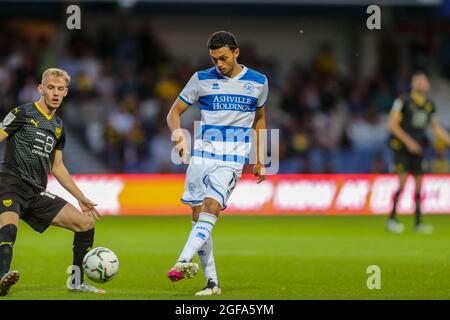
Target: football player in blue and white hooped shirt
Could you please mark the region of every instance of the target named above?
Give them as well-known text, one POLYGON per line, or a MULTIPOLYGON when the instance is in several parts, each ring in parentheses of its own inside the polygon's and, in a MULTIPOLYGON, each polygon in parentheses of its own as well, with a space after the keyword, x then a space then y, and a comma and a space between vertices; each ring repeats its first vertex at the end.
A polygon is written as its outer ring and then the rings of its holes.
POLYGON ((176 150, 184 160, 188 153, 186 139, 180 128, 180 118, 183 112, 195 104, 199 106, 201 113, 201 124, 195 138, 191 159, 187 172, 182 202, 191 206, 193 227, 185 246, 174 267, 169 271, 168 277, 173 281, 194 277, 198 270, 198 265, 191 261, 198 252, 208 285, 196 295, 221 294, 215 266, 211 233, 220 211, 226 208, 226 204, 242 173, 243 166, 249 162, 253 128, 256 133, 256 163, 254 163, 254 173, 259 182, 264 181, 263 142, 258 133, 260 129, 265 129, 265 114, 264 107, 268 94, 268 82, 265 76, 238 63, 237 59, 240 53, 235 36, 227 31, 218 31, 210 37, 207 44, 211 58, 215 66, 209 69, 196 72, 191 78, 173 105, 167 117, 167 122, 172 134, 176 150))

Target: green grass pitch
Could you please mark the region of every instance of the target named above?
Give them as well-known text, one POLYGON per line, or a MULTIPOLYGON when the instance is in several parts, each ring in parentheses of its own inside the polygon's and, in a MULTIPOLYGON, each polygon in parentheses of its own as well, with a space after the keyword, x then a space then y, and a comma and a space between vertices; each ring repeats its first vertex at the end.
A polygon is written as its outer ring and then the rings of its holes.
POLYGON ((12 268, 21 271, 21 279, 4 299, 245 299, 450 299, 450 216, 425 216, 425 222, 435 225, 435 233, 431 235, 416 234, 411 231, 413 216, 400 217, 408 229, 401 235, 388 234, 384 229, 385 216, 229 216, 225 213, 220 217, 213 233, 215 258, 223 293, 220 297, 195 297, 194 293, 203 287, 205 283, 202 271, 193 279, 180 281, 174 285, 167 279, 166 273, 176 260, 187 238, 191 225, 189 216, 159 217, 104 217, 97 223, 95 246, 105 246, 116 252, 120 261, 120 269, 117 277, 110 282, 98 286, 108 291, 106 295, 98 296, 90 294, 70 293, 66 291, 66 268, 71 262, 72 231, 51 227, 42 235, 35 232, 25 224, 21 222, 15 247, 12 268), (368 290, 366 283, 370 275, 366 273, 368 265, 378 265, 381 269, 381 290, 368 290))

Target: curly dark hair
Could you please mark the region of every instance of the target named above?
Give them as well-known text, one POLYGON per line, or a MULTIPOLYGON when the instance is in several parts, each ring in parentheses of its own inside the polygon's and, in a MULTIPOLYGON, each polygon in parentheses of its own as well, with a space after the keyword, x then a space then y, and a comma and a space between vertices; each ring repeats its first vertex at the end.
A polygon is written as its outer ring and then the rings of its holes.
POLYGON ((211 50, 215 50, 223 47, 227 47, 231 50, 235 50, 238 46, 236 38, 232 33, 225 31, 217 31, 211 35, 207 42, 207 47, 211 50))

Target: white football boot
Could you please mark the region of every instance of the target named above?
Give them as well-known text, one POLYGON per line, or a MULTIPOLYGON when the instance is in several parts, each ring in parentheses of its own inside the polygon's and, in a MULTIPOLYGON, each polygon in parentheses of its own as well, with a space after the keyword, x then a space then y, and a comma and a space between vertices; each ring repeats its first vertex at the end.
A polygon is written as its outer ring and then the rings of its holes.
POLYGON ((389 219, 386 224, 386 230, 392 233, 399 234, 403 233, 404 229, 404 225, 398 222, 394 219, 389 219))
POLYGON ((99 289, 92 286, 88 283, 85 280, 83 283, 76 287, 70 288, 69 291, 72 292, 94 293, 97 294, 105 294, 106 292, 105 290, 99 289))
POLYGON ((178 281, 184 279, 189 279, 194 277, 197 273, 199 269, 199 267, 197 263, 181 261, 180 261, 175 264, 173 268, 170 269, 167 275, 172 282, 178 281))
POLYGON ((415 232, 423 234, 432 234, 434 232, 434 228, 433 226, 421 223, 416 225, 415 224, 414 230, 415 232))
POLYGON ((0 296, 4 296, 8 294, 10 287, 17 283, 19 279, 19 272, 17 271, 8 271, 0 280, 0 296))
POLYGON ((202 290, 196 293, 195 295, 198 296, 204 296, 217 295, 221 295, 221 290, 219 284, 214 282, 212 279, 208 279, 206 287, 202 290))

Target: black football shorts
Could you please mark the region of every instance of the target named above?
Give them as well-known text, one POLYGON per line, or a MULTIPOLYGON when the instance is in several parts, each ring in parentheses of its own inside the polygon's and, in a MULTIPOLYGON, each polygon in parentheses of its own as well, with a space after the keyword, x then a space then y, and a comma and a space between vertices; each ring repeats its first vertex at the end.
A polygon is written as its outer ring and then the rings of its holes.
POLYGON ((406 150, 402 149, 393 151, 394 162, 395 168, 395 172, 399 174, 404 173, 409 173, 413 175, 422 175, 424 172, 424 159, 423 155, 411 154, 406 150))
POLYGON ((36 231, 42 233, 50 226, 53 220, 60 211, 68 202, 63 199, 46 191, 42 192, 37 190, 32 186, 18 177, 5 173, 0 173, 0 215, 4 212, 11 211, 18 213, 19 217, 29 225, 36 231))

